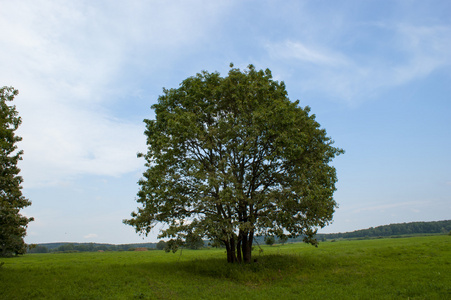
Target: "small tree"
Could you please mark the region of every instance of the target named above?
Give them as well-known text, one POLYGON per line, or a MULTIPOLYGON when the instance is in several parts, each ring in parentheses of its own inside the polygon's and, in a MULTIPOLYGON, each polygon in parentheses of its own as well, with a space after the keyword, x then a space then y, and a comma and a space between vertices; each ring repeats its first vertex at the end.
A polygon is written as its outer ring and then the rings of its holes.
POLYGON ((285 235, 283 235, 278 238, 278 242, 283 245, 288 241, 288 237, 285 235))
POLYGON ((22 185, 23 179, 19 175, 20 169, 17 167, 18 161, 22 159, 23 150, 18 151, 17 143, 23 139, 15 135, 15 132, 21 123, 21 119, 18 114, 14 105, 7 105, 18 95, 18 91, 11 87, 2 87, 0 91, 0 163, 1 167, 0 172, 0 256, 11 256, 26 253, 27 247, 24 241, 28 224, 34 218, 29 218, 20 214, 20 210, 32 204, 31 202, 22 195, 22 185))
POLYGON ((155 120, 145 120, 148 152, 139 156, 145 157, 147 169, 139 182, 140 188, 137 201, 142 205, 125 223, 134 226, 137 232, 147 235, 157 223, 162 222, 168 225, 159 236, 173 238, 168 245, 174 252, 191 231, 212 241, 220 241, 226 248, 228 262, 250 262, 254 235, 270 235, 279 237, 288 232, 291 237, 303 235, 305 242, 316 245, 315 235, 318 227, 324 227, 331 221, 336 203, 333 198, 336 179, 335 168, 329 165, 332 159, 343 151, 332 146, 333 142, 315 120, 308 107, 301 108, 298 101, 292 102, 288 99, 284 83, 273 81, 270 70, 258 71, 251 65, 243 72, 232 67, 225 79, 218 73, 203 72, 183 81, 178 89, 164 89, 164 93, 152 107, 155 111, 155 120))
POLYGON ((267 236, 266 235, 265 240, 266 245, 272 246, 275 242, 275 240, 274 236, 267 236))
POLYGON ((74 244, 70 243, 66 244, 64 244, 58 247, 57 250, 58 251, 64 252, 67 251, 74 251, 75 249, 75 248, 74 244))
POLYGON ((48 253, 49 251, 50 250, 46 247, 41 245, 35 245, 37 246, 30 249, 29 247, 28 253, 48 253))
POLYGON ((185 246, 189 249, 193 249, 195 250, 200 249, 204 247, 204 242, 200 236, 194 233, 189 233, 185 238, 185 246))
POLYGON ((156 249, 160 250, 164 250, 166 247, 166 242, 162 240, 160 240, 156 245, 156 249))
POLYGON ((86 252, 89 251, 88 246, 85 244, 78 244, 80 245, 75 245, 74 248, 74 250, 82 252, 86 252))

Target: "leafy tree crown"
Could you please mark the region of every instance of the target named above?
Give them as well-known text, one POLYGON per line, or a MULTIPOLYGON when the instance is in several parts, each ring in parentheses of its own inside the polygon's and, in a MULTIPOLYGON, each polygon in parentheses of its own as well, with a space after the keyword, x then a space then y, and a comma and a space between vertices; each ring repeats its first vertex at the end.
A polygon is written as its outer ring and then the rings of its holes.
POLYGON ((233 240, 238 247, 242 241, 252 241, 253 235, 289 236, 294 237, 304 234, 306 242, 315 243, 314 236, 317 228, 325 226, 331 221, 334 210, 337 205, 333 198, 337 179, 335 168, 329 165, 332 159, 344 151, 332 146, 333 142, 316 121, 309 107, 299 107, 299 101, 291 102, 288 97, 284 83, 273 80, 270 70, 257 70, 251 65, 244 71, 232 67, 225 78, 216 72, 211 73, 204 71, 183 81, 177 89, 163 89, 163 94, 152 107, 155 111, 155 120, 145 119, 148 151, 140 156, 145 158, 147 169, 139 182, 140 188, 137 200, 142 206, 125 223, 135 226, 137 231, 147 235, 157 223, 164 223, 168 225, 159 236, 182 240, 194 234, 227 244, 233 240))
POLYGON ((0 89, 0 164, 1 165, 0 172, 0 256, 10 256, 16 254, 24 254, 26 251, 26 245, 23 240, 26 233, 27 224, 34 218, 28 218, 19 214, 19 210, 32 204, 31 202, 22 195, 22 186, 23 178, 19 176, 20 170, 17 165, 22 158, 23 151, 18 149, 16 143, 23 139, 14 133, 22 122, 14 105, 9 105, 18 94, 18 91, 11 87, 4 87, 0 89))

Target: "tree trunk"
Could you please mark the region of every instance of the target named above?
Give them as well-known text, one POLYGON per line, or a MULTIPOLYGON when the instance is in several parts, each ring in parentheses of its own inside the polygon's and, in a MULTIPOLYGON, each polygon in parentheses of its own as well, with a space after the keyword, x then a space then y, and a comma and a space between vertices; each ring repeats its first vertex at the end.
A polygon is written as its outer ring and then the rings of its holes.
POLYGON ((237 259, 238 263, 241 263, 242 261, 242 242, 241 231, 237 242, 237 259))
POLYGON ((228 240, 224 241, 227 253, 227 259, 228 263, 236 263, 236 262, 240 263, 244 262, 245 263, 250 263, 252 260, 252 251, 253 235, 253 231, 248 233, 240 232, 237 240, 235 235, 228 240))
POLYGON ((224 242, 226 246, 227 255, 227 259, 228 263, 233 263, 237 262, 236 249, 235 240, 233 237, 229 240, 224 242))
POLYGON ((247 233, 245 238, 243 238, 243 247, 242 245, 243 259, 244 263, 250 263, 252 259, 252 250, 253 236, 253 232, 251 231, 248 235, 247 233))

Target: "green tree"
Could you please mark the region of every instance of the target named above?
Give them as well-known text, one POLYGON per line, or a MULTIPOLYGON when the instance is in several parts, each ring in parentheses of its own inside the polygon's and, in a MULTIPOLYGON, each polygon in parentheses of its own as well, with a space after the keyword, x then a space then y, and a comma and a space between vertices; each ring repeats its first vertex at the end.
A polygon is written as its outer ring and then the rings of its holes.
POLYGON ((108 246, 106 245, 100 245, 96 247, 95 246, 95 251, 99 251, 99 250, 103 251, 107 251, 108 250, 108 246))
POLYGON ((185 246, 190 249, 194 249, 195 250, 200 249, 204 247, 204 241, 203 241, 201 236, 197 234, 193 233, 189 233, 185 238, 185 246))
POLYGON ((0 170, 0 256, 11 256, 26 253, 27 247, 24 241, 28 224, 34 218, 29 218, 20 214, 20 210, 32 204, 31 202, 22 195, 22 185, 23 179, 19 175, 20 169, 17 167, 18 161, 22 159, 23 151, 19 150, 16 143, 23 139, 15 134, 15 132, 21 123, 21 119, 18 115, 15 105, 7 105, 18 95, 18 91, 11 87, 4 87, 0 89, 0 143, 1 147, 0 158, 1 169, 0 170))
POLYGON ((164 240, 160 240, 156 245, 156 249, 159 250, 164 250, 166 247, 166 242, 164 240))
POLYGON ((286 235, 282 235, 284 236, 280 236, 278 239, 278 242, 283 245, 288 241, 288 237, 286 235))
POLYGON ((274 236, 266 236, 265 239, 265 243, 270 246, 271 246, 275 243, 275 239, 274 236))
POLYGON ((46 247, 41 245, 36 245, 36 247, 34 247, 28 250, 27 252, 30 253, 48 253, 49 251, 50 250, 46 247))
POLYGON ((74 251, 76 250, 74 244, 70 243, 66 243, 68 244, 64 244, 58 247, 57 250, 58 251, 64 252, 69 251, 74 251))
POLYGON ((310 107, 300 108, 299 101, 291 102, 288 98, 284 83, 273 80, 270 70, 257 70, 251 65, 244 72, 232 66, 227 77, 221 77, 218 72, 210 73, 205 71, 183 81, 178 89, 163 89, 164 93, 152 107, 155 111, 155 120, 145 119, 148 153, 138 155, 145 158, 147 169, 139 182, 140 188, 137 200, 141 206, 124 223, 134 226, 137 232, 147 235, 158 222, 169 225, 160 232, 160 238, 173 238, 173 250, 193 231, 210 240, 219 241, 226 247, 228 262, 251 262, 253 237, 257 235, 272 235, 280 237, 288 232, 290 237, 303 236, 305 242, 317 245, 314 236, 319 227, 324 227, 331 221, 336 204, 333 198, 336 179, 336 169, 329 165, 332 159, 343 151, 332 146, 333 142, 310 113, 310 107))

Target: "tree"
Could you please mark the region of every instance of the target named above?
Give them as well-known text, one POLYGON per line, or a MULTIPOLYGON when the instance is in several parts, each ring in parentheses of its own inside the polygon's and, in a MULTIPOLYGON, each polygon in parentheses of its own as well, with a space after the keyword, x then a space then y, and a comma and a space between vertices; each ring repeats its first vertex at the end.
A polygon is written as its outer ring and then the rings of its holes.
POLYGON ((85 244, 77 244, 79 245, 75 245, 73 250, 79 251, 82 252, 88 252, 89 250, 88 246, 85 244))
POLYGON ((21 123, 21 119, 18 115, 15 106, 7 105, 18 95, 18 91, 11 87, 2 87, 0 90, 0 140, 1 147, 0 160, 1 167, 0 172, 0 256, 11 256, 26 253, 27 247, 23 239, 26 234, 26 230, 28 223, 34 219, 29 218, 20 214, 19 211, 32 203, 22 195, 22 185, 23 179, 19 174, 20 170, 17 165, 22 158, 23 151, 19 150, 16 143, 22 140, 22 138, 14 134, 21 123))
MULTIPOLYGON (((304 236, 304 241, 316 245, 314 235, 319 227, 324 227, 331 221, 336 204, 333 198, 337 178, 335 168, 329 165, 332 159, 344 151, 332 146, 333 142, 310 114, 310 107, 300 108, 299 101, 291 102, 288 98, 284 83, 273 80, 270 70, 256 70, 251 64, 244 72, 232 66, 227 77, 221 77, 218 72, 210 73, 205 71, 183 81, 178 89, 163 89, 164 93, 152 107, 155 111, 155 120, 145 119, 148 152, 137 156, 145 158, 147 169, 139 182, 140 188, 137 200, 141 205, 124 223, 134 226, 137 232, 147 235, 157 223, 164 223, 168 226, 160 232, 160 236, 182 241, 192 232, 213 241, 220 241, 226 248, 228 262, 251 262, 253 237, 257 235, 271 235, 279 237, 287 234, 291 237, 304 236)), ((181 243, 173 242, 174 248, 181 243)))
POLYGON ((282 235, 284 236, 280 236, 278 239, 278 242, 283 245, 288 241, 288 237, 286 235, 282 235))
POLYGON ((36 246, 30 249, 30 246, 28 252, 29 253, 48 253, 49 251, 50 250, 46 247, 41 245, 36 245, 36 246))
POLYGON ((66 243, 62 245, 57 248, 56 251, 66 252, 75 251, 76 249, 75 250, 75 245, 71 243, 66 243))
POLYGON ((108 250, 108 246, 106 245, 100 245, 96 247, 95 246, 95 251, 100 251, 98 250, 102 251, 106 251, 108 250))
POLYGON ((272 246, 275 242, 275 240, 274 236, 267 236, 266 235, 265 240, 266 245, 272 246))
POLYGON ((164 240, 160 240, 156 245, 156 249, 159 250, 164 250, 166 247, 166 242, 164 240))
POLYGON ((195 250, 200 249, 204 247, 204 241, 203 241, 201 236, 191 233, 185 237, 185 244, 184 244, 187 248, 195 250))

